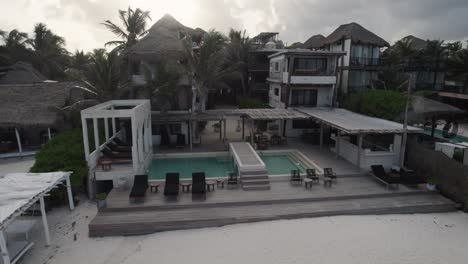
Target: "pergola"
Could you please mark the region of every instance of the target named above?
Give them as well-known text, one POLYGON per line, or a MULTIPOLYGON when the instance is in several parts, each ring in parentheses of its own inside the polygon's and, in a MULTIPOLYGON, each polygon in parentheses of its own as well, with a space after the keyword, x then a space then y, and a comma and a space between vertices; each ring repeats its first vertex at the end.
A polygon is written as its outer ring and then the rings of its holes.
POLYGON ((132 160, 133 170, 135 174, 139 174, 144 173, 145 169, 149 164, 152 155, 151 106, 149 100, 112 100, 94 106, 81 111, 81 115, 83 134, 84 149, 87 162, 90 169, 94 169, 97 164, 101 151, 113 138, 118 137, 123 140, 123 133, 128 133, 117 127, 116 119, 122 120, 126 119, 131 121, 132 147, 132 160), (94 142, 96 147, 94 151, 90 152, 88 134, 88 125, 87 120, 93 120, 94 142), (100 144, 99 135, 99 121, 103 119, 105 138, 103 144, 100 144), (108 128, 111 124, 112 129, 108 128))
MULTIPOLYGON (((0 239, 1 259, 3 264, 15 263, 18 259, 14 256, 10 256, 5 235, 5 231, 8 226, 14 222, 15 218, 19 216, 25 212, 39 200, 40 204, 40 208, 44 230, 46 245, 50 245, 50 237, 44 201, 44 197, 53 189, 60 185, 65 181, 67 190, 70 210, 74 209, 73 197, 72 195, 70 179, 71 172, 52 172, 50 173, 14 173, 6 175, 0 179, 0 239)), ((32 246, 32 244, 23 244, 17 253, 19 257, 32 246)))
POLYGON ((371 117, 352 112, 348 110, 339 108, 334 108, 317 107, 313 108, 297 108, 296 110, 305 114, 320 124, 320 147, 323 147, 323 125, 327 125, 330 127, 337 129, 336 152, 337 158, 340 151, 340 138, 342 133, 347 134, 353 134, 358 136, 358 146, 357 165, 360 166, 361 161, 360 161, 363 138, 364 135, 369 134, 401 134, 405 132, 412 133, 420 133, 423 131, 418 128, 409 126, 405 129, 402 124, 395 122, 383 119, 371 117))

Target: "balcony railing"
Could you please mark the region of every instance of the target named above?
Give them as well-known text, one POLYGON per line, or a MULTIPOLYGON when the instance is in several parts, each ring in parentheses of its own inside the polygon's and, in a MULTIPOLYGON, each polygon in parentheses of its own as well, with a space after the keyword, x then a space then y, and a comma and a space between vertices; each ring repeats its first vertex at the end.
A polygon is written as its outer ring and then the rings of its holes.
POLYGON ((380 65, 380 59, 378 58, 373 58, 355 57, 351 57, 350 60, 350 65, 355 66, 376 66, 380 65))
POLYGON ((292 76, 333 76, 335 75, 334 71, 322 70, 302 70, 298 69, 293 71, 292 76))

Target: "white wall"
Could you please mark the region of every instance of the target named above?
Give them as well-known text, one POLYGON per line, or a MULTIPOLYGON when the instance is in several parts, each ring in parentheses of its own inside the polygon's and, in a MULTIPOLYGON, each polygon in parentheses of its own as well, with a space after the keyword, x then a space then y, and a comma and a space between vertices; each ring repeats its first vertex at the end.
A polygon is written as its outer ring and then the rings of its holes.
POLYGON ((270 82, 269 95, 269 105, 274 108, 284 109, 285 108, 285 104, 281 102, 281 90, 282 88, 280 83, 276 83, 270 82), (276 96, 274 92, 277 88, 279 92, 277 96, 276 96))

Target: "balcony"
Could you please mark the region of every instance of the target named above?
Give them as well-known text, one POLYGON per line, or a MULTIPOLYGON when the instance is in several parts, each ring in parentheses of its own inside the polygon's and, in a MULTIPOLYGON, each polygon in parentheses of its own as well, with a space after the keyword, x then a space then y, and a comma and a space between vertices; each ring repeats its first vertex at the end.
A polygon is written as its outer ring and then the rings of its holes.
MULTIPOLYGON (((290 79, 291 84, 300 84, 323 85, 331 85, 336 84, 336 77, 333 72, 325 71, 316 72, 314 71, 294 71, 291 76, 291 81, 290 79)), ((284 73, 283 74, 283 82, 286 83, 288 82, 288 73, 286 72, 284 73)))

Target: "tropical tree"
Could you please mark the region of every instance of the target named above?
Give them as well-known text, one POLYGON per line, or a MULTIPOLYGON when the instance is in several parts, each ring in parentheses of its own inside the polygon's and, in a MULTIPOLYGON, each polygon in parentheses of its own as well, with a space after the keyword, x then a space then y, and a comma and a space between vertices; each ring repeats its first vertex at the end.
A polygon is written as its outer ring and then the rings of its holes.
POLYGON ((68 52, 65 48, 65 39, 55 34, 42 23, 38 23, 34 29, 34 37, 26 42, 30 44, 33 50, 33 54, 32 62, 36 69, 46 76, 52 79, 63 76, 64 69, 68 62, 68 52))
POLYGON ((110 41, 105 44, 107 46, 116 46, 115 50, 119 52, 137 43, 138 39, 144 36, 148 32, 147 27, 147 20, 151 20, 149 11, 143 11, 138 8, 134 10, 131 8, 129 6, 127 10, 119 10, 119 18, 124 27, 121 27, 109 20, 104 21, 102 24, 121 39, 121 40, 110 41))
POLYGON ((433 73, 433 89, 435 88, 438 74, 440 70, 440 65, 442 61, 446 59, 447 53, 447 49, 445 45, 443 40, 428 40, 425 49, 421 53, 422 60, 432 69, 433 73))
POLYGON ((194 93, 192 97, 192 106, 195 111, 205 111, 209 90, 220 89, 226 87, 230 87, 226 83, 227 77, 231 76, 236 71, 236 67, 227 63, 226 56, 226 38, 219 32, 212 30, 210 30, 204 37, 198 50, 196 51, 193 50, 191 40, 187 38, 186 44, 188 73, 191 79, 194 93), (199 102, 198 106, 195 102, 199 102))
POLYGON ((450 74, 455 79, 463 82, 464 83, 465 93, 468 88, 468 49, 462 49, 457 52, 452 56, 450 56, 447 62, 447 64, 450 74))
POLYGON ((143 63, 143 71, 146 83, 143 87, 147 98, 151 100, 154 105, 162 111, 166 111, 178 104, 177 95, 179 91, 179 83, 181 75, 181 72, 177 65, 167 62, 161 61, 153 67, 143 63))
POLYGON ((229 43, 227 46, 226 58, 228 62, 235 67, 237 74, 240 79, 241 84, 242 88, 242 95, 246 95, 248 91, 248 66, 249 60, 250 40, 248 36, 246 36, 246 31, 238 31, 231 29, 228 36, 229 38, 229 43))
POLYGON ((9 32, 0 30, 0 37, 3 39, 4 45, 1 46, 0 53, 0 61, 5 64, 13 63, 20 60, 26 60, 28 55, 28 51, 26 47, 26 42, 27 44, 28 37, 27 33, 21 32, 15 29, 9 32))

